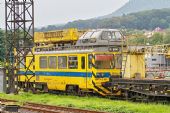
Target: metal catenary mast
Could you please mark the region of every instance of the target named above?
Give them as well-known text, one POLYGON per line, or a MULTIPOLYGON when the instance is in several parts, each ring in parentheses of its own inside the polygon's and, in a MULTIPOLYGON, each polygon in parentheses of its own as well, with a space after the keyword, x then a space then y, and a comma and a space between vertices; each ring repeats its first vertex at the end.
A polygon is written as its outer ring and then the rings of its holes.
POLYGON ((27 90, 27 87, 33 87, 34 86, 30 86, 28 83, 33 76, 35 76, 34 69, 35 68, 34 63, 34 56, 33 52, 34 42, 34 1, 32 0, 5 0, 5 18, 6 38, 6 45, 5 43, 6 49, 6 54, 5 58, 6 64, 5 68, 6 72, 6 93, 18 93, 19 90, 18 85, 18 77, 21 73, 21 69, 24 70, 22 74, 24 74, 25 75, 27 79, 25 81, 25 87, 27 90), (30 60, 28 64, 26 66, 26 59, 28 56, 30 60))

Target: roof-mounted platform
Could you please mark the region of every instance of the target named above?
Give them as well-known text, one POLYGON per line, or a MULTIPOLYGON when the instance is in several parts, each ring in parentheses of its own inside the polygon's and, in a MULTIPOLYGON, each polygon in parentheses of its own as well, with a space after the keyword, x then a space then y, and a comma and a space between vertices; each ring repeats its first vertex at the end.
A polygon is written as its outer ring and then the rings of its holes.
POLYGON ((35 51, 39 52, 44 51, 56 51, 61 50, 80 49, 91 49, 101 51, 114 51, 119 52, 117 51, 122 51, 122 47, 127 47, 126 43, 125 38, 121 32, 120 30, 114 29, 98 29, 88 30, 87 32, 78 30, 76 29, 67 29, 69 30, 55 31, 45 32, 41 32, 35 33, 35 42, 36 44, 35 51))
POLYGON ((45 44, 43 43, 47 43, 50 44, 64 42, 62 43, 72 42, 76 42, 79 38, 79 37, 85 33, 85 31, 81 30, 76 30, 78 29, 70 28, 72 29, 60 30, 55 31, 43 32, 37 32, 36 31, 34 40, 36 44, 39 43, 39 44, 41 43, 45 44))
POLYGON ((109 46, 107 45, 116 46, 120 46, 125 45, 125 39, 120 30, 114 29, 92 29, 94 30, 90 30, 83 34, 78 41, 77 40, 76 46, 80 47, 81 46, 109 46))

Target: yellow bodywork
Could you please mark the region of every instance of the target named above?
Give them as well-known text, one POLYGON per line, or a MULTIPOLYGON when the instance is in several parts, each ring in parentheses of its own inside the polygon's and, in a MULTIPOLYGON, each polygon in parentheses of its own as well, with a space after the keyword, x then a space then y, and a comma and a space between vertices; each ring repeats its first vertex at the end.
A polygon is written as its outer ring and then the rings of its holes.
POLYGON ((47 43, 62 42, 71 42, 79 40, 77 39, 86 31, 78 31, 77 29, 71 28, 70 29, 62 30, 55 31, 43 32, 35 32, 34 41, 36 43, 47 43))
MULTIPOLYGON (((47 86, 49 90, 57 90, 64 91, 68 90, 66 89, 68 85, 78 86, 80 90, 87 91, 91 91, 96 92, 104 96, 109 95, 121 95, 120 91, 113 94, 113 92, 107 88, 106 88, 101 84, 108 82, 110 82, 110 79, 116 77, 120 77, 121 73, 121 68, 115 67, 111 69, 99 69, 94 66, 90 67, 90 62, 95 65, 95 55, 113 55, 114 57, 114 62, 118 62, 121 64, 124 60, 121 63, 120 60, 116 60, 117 58, 121 58, 121 54, 118 52, 82 52, 84 53, 78 52, 74 52, 68 53, 70 52, 64 52, 60 51, 59 53, 51 52, 39 52, 35 53, 35 64, 31 64, 30 69, 33 70, 33 66, 35 66, 35 75, 34 77, 28 76, 27 77, 29 78, 27 78, 21 74, 21 76, 19 76, 19 81, 24 83, 26 81, 30 78, 29 82, 41 83, 45 83, 47 86), (67 64, 66 68, 62 69, 59 69, 58 60, 59 57, 63 57, 63 56, 67 57, 67 64), (77 68, 75 69, 70 69, 68 63, 69 65, 68 59, 73 56, 78 58, 77 59, 77 68), (56 68, 50 69, 52 68, 49 68, 49 57, 56 57, 56 68), (47 59, 47 64, 48 66, 45 68, 40 68, 40 58, 42 57, 46 57, 47 59), (82 56, 83 58, 84 56, 85 60, 84 68, 82 68, 82 56), (98 73, 99 74, 103 73, 103 77, 98 77, 98 73), (89 55, 93 56, 91 60, 89 56, 89 55)), ((132 78, 137 78, 142 79, 140 78, 145 78, 145 64, 144 55, 142 54, 130 54, 124 53, 127 54, 127 55, 125 71, 123 78, 131 79, 132 78)), ((26 60, 26 66, 30 65, 31 58, 27 57, 26 60)), ((25 70, 21 68, 21 72, 25 72, 25 70)), ((100 64, 104 66, 106 65, 104 64, 100 64)))
MULTIPOLYGON (((101 69, 89 68, 89 59, 88 55, 91 54, 93 55, 98 54, 112 54, 114 55, 118 53, 108 52, 93 52, 91 53, 64 53, 56 54, 58 53, 44 54, 46 53, 42 54, 38 53, 39 54, 35 54, 35 72, 36 76, 31 78, 30 81, 31 82, 42 83, 46 83, 48 87, 48 89, 53 90, 58 90, 65 91, 67 85, 76 85, 82 90, 92 90, 104 96, 105 95, 111 93, 111 92, 106 89, 102 86, 102 83, 107 82, 109 81, 111 76, 118 75, 120 76, 120 73, 121 69, 115 69, 117 68, 111 69, 101 69), (47 60, 50 56, 54 56, 58 58, 60 56, 66 56, 68 60, 69 55, 70 56, 75 56, 79 59, 77 59, 78 63, 78 68, 76 69, 69 69, 68 64, 66 69, 58 69, 58 65, 56 69, 45 68, 41 69, 40 66, 40 57, 41 57, 43 56, 47 57, 47 60), (107 77, 97 78, 96 75, 98 73, 106 73, 107 77), (82 63, 81 58, 84 57, 85 57, 85 67, 83 70, 81 66, 82 63)), ((20 77, 19 75, 19 81, 23 82, 27 79, 25 76, 21 75, 20 77)), ((26 64, 28 67, 29 63, 29 56, 26 61, 26 64)), ((93 57, 92 62, 94 62, 94 58, 93 57)), ((24 73, 24 70, 20 70, 23 71, 24 73)), ((58 61, 55 62, 58 63, 58 61)))
POLYGON ((139 78, 137 79, 145 78, 145 58, 144 54, 128 54, 127 57, 127 59, 125 71, 124 78, 129 78, 127 79, 134 78, 139 78))

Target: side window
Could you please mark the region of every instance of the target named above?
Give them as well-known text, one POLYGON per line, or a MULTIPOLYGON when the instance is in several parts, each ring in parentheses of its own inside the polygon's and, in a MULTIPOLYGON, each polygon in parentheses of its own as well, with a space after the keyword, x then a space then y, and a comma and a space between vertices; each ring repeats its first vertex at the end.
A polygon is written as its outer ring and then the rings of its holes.
POLYGON ((110 32, 108 32, 108 39, 112 39, 112 33, 110 32))
POLYGON ((88 55, 88 61, 89 59, 88 64, 89 69, 93 68, 92 67, 92 58, 93 56, 92 55, 88 55))
POLYGON ((39 58, 39 60, 40 66, 39 64, 40 68, 47 68, 47 57, 43 56, 39 58))
POLYGON ((107 40, 108 38, 108 34, 105 30, 102 34, 102 40, 107 40))
POLYGON ((112 39, 112 36, 111 32, 107 31, 104 31, 102 34, 102 40, 107 40, 112 39))
POLYGON ((78 60, 77 56, 70 56, 68 61, 68 65, 69 69, 78 69, 78 60))
POLYGON ((56 69, 57 67, 57 57, 53 56, 50 56, 48 59, 48 65, 50 69, 56 69))
POLYGON ((116 39, 120 40, 122 37, 123 36, 119 33, 121 32, 115 32, 116 39))
POLYGON ((67 67, 67 56, 59 56, 58 59, 58 68, 61 69, 66 69, 67 67))
POLYGON ((85 56, 81 57, 81 69, 85 69, 85 57, 83 57, 85 56))
POLYGON ((112 38, 110 39, 116 40, 117 38, 115 32, 112 32, 112 38))

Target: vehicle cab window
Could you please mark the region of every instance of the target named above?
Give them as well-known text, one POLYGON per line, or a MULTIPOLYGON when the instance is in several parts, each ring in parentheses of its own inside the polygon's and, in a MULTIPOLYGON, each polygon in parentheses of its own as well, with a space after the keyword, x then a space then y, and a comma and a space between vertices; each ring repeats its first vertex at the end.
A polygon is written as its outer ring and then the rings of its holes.
POLYGON ((102 40, 109 40, 109 37, 111 40, 111 36, 112 37, 110 32, 106 31, 103 31, 102 35, 101 39, 102 37, 102 40))
POLYGON ((95 65, 97 69, 114 69, 115 67, 115 62, 114 55, 110 55, 100 54, 99 55, 95 55, 95 65))
POLYGON ((122 38, 122 34, 121 36, 120 32, 115 32, 114 35, 115 33, 115 37, 118 41, 119 40, 122 38))
POLYGON ((102 38, 100 39, 105 40, 120 40, 122 37, 120 33, 121 32, 117 32, 113 31, 114 32, 108 31, 103 31, 102 36, 102 38))

